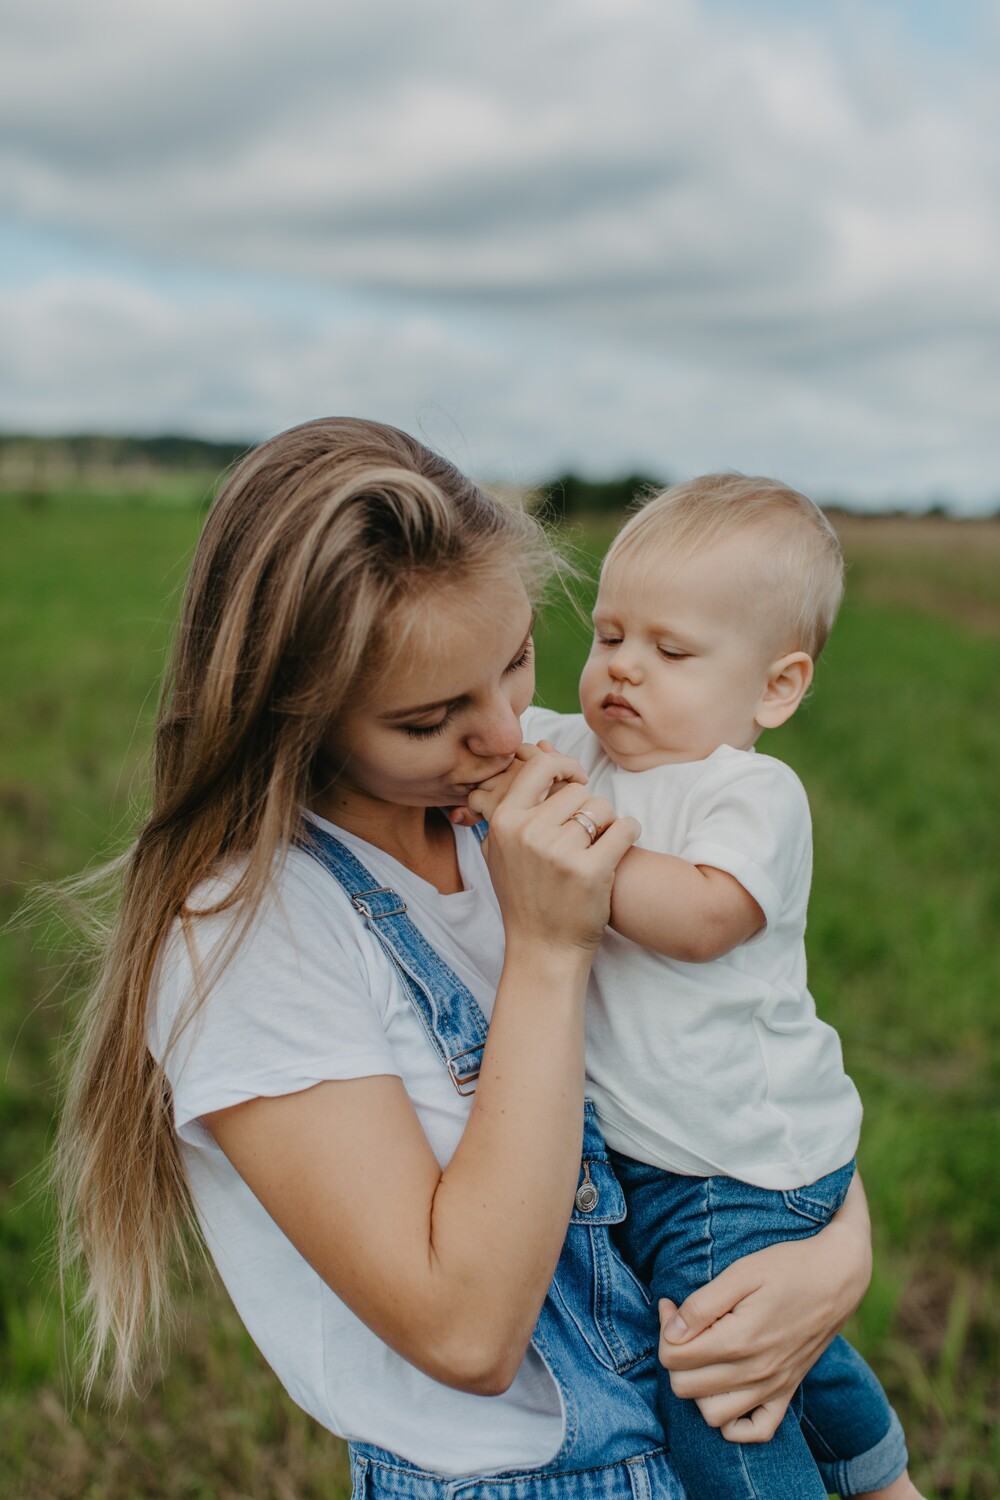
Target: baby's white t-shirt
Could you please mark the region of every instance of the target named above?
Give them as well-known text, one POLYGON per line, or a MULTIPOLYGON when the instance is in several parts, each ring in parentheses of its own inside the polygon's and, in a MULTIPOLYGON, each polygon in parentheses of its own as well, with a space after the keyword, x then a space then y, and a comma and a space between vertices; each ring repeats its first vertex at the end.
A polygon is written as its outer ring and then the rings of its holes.
POLYGON ((761 932, 720 959, 700 964, 680 962, 650 951, 608 929, 593 968, 588 995, 587 1032, 588 1087, 609 1145, 631 1157, 685 1175, 726 1175, 772 1190, 802 1186, 848 1162, 856 1150, 862 1111, 859 1095, 844 1070, 838 1034, 818 1018, 807 984, 804 937, 811 875, 811 827, 806 793, 791 768, 768 756, 723 746, 703 760, 630 773, 612 763, 582 717, 530 707, 521 720, 527 740, 545 739, 582 763, 593 792, 642 824, 640 846, 733 874, 760 906, 767 924, 761 932))
MULTIPOLYGON (((298 1092, 322 1081, 378 1075, 400 1076, 440 1164, 447 1164, 462 1134, 472 1100, 458 1094, 388 959, 332 876, 305 852, 293 850, 276 876, 276 887, 192 1023, 169 1052, 167 1066, 185 1171, 210 1252, 243 1322, 292 1398, 322 1425, 350 1440, 380 1445, 425 1468, 453 1476, 544 1464, 562 1443, 563 1417, 558 1389, 539 1355, 530 1348, 510 1389, 496 1398, 470 1395, 439 1384, 392 1351, 347 1308, 291 1244, 240 1178, 198 1117, 249 1098, 298 1092)), ((455 830, 464 891, 445 896, 385 853, 316 818, 346 844, 380 881, 402 894, 415 925, 472 992, 489 1018, 505 949, 502 920, 478 842, 470 829, 455 830)), ((149 1026, 150 1051, 161 1058, 192 990, 192 963, 178 924, 167 943, 154 987, 149 1026)), ((200 918, 190 925, 201 965, 208 967, 226 939, 232 914, 200 918)), ((193 893, 191 907, 206 908, 226 891, 238 872, 236 868, 193 893)))

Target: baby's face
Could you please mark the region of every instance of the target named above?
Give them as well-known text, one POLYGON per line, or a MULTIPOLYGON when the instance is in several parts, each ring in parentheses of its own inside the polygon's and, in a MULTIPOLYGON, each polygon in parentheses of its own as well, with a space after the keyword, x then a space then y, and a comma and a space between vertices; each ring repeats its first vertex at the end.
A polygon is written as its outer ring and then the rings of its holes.
POLYGON ((744 531, 680 559, 652 547, 646 558, 614 559, 603 576, 594 616, 595 636, 580 682, 581 705, 588 724, 612 760, 625 769, 637 771, 664 764, 702 760, 723 744, 749 749, 760 731, 754 719, 767 683, 769 665, 778 656, 766 602, 753 596, 757 568, 748 565, 748 550, 762 543, 744 531))

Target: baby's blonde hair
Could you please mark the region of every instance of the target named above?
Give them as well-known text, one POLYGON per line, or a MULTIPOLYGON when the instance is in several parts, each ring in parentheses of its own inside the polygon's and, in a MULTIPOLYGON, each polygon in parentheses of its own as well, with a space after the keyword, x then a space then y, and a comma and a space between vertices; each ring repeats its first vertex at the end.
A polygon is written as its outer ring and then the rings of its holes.
POLYGON ((689 556, 738 531, 760 532, 772 545, 756 549, 752 565, 759 575, 755 582, 779 619, 785 650, 803 650, 816 661, 829 637, 844 591, 844 564, 838 536, 820 509, 804 495, 774 479, 736 474, 706 474, 652 496, 626 524, 611 545, 604 564, 605 570, 647 555, 652 546, 680 557, 689 556))

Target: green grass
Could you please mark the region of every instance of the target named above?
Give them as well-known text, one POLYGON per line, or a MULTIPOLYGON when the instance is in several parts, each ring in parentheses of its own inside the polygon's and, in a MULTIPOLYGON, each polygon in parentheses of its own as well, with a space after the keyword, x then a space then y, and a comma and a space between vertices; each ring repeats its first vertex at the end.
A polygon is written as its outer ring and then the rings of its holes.
MULTIPOLYGON (((851 1332, 887 1385, 909 1434, 916 1478, 937 1497, 976 1500, 1000 1494, 996 1252, 1000 1223, 995 937, 1000 919, 998 641, 987 625, 997 608, 996 568, 970 547, 966 573, 957 547, 872 551, 856 540, 855 581, 806 708, 761 747, 792 762, 809 788, 816 828, 816 865, 809 935, 811 984, 822 1014, 837 1026, 866 1107, 861 1164, 872 1205, 877 1249, 876 1279, 851 1332), (976 598, 978 615, 946 607, 962 591, 976 598), (897 585, 900 577, 920 580, 920 609, 897 585)), ((346 1493, 343 1449, 288 1402, 207 1275, 190 1295, 165 1378, 119 1416, 67 1403, 61 1320, 50 1264, 51 1218, 38 1178, 55 1104, 54 1057, 70 1006, 58 958, 19 928, 0 947, 0 1197, 0 1493, 31 1500, 273 1496, 309 1500, 346 1493)), ((169 631, 200 518, 196 506, 75 501, 0 504, 0 621, 6 701, 0 748, 0 867, 8 915, 26 882, 68 874, 125 843, 143 792, 142 770, 169 631)), ((586 635, 564 608, 551 611, 539 634, 539 696, 552 706, 572 709, 586 635)))

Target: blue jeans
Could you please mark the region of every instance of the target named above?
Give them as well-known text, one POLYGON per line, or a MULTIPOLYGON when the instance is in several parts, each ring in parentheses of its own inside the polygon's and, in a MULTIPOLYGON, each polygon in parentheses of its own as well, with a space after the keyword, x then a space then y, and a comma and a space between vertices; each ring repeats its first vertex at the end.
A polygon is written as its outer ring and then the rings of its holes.
POLYGON ((393 1454, 370 1446, 353 1444, 350 1448, 352 1485, 351 1500, 687 1500, 668 1458, 662 1450, 641 1453, 630 1459, 568 1470, 557 1467, 480 1476, 449 1478, 419 1470, 393 1454))
MULTIPOLYGON (((812 1369, 772 1439, 764 1444, 731 1444, 703 1420, 695 1401, 674 1396, 666 1371, 660 1370, 658 1392, 671 1458, 691 1500, 758 1500, 823 1500, 829 1490, 846 1497, 887 1485, 905 1469, 907 1456, 901 1427, 874 1374, 847 1342, 838 1337, 812 1369)), ((740 1257, 780 1241, 810 1237, 820 1230, 844 1201, 854 1173, 853 1162, 803 1188, 787 1191, 765 1190, 722 1176, 699 1178, 678 1175, 611 1153, 613 1165, 626 1193, 628 1217, 616 1233, 627 1259, 650 1287, 654 1299, 665 1296, 679 1303, 740 1257)))

